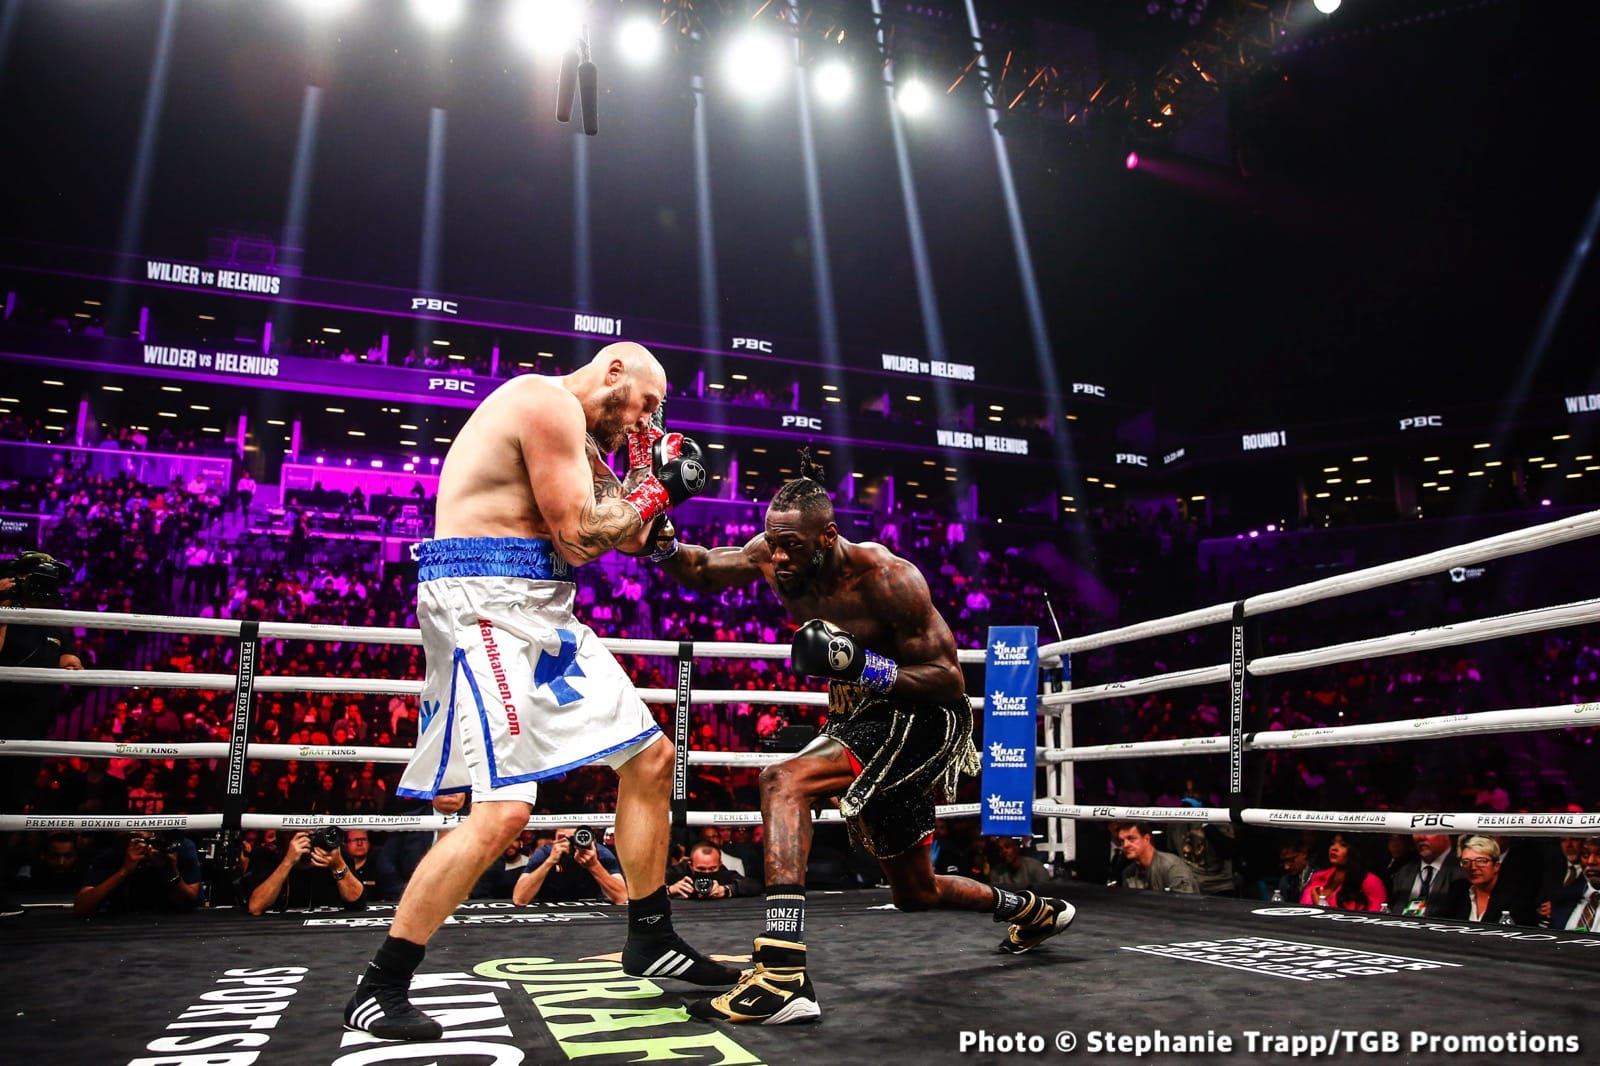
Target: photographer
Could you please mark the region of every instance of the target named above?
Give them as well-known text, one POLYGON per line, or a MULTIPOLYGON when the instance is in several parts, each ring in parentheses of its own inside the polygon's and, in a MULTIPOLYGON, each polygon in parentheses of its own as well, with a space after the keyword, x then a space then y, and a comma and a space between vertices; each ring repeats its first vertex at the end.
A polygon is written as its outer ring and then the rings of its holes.
POLYGON ((117 845, 97 856, 91 865, 73 904, 73 913, 82 917, 97 913, 111 913, 190 910, 199 904, 201 871, 198 852, 193 842, 180 834, 134 831, 117 834, 117 845))
MULTIPOLYGON (((71 575, 67 566, 40 552, 25 552, 13 559, 0 560, 0 607, 61 608, 60 586, 71 575)), ((0 666, 83 670, 70 630, 49 626, 0 623, 0 666)), ((0 705, 6 708, 2 735, 8 739, 45 739, 53 723, 60 697, 59 687, 31 683, 0 683, 0 705)), ((14 813, 23 811, 33 775, 17 773, 5 775, 8 782, 0 799, 0 809, 14 813)))
POLYGON ((688 863, 669 870, 666 879, 668 894, 674 897, 692 899, 718 899, 761 894, 761 886, 752 879, 740 876, 723 864, 721 850, 714 844, 702 842, 691 849, 688 863))
POLYGON ((554 842, 538 849, 528 858, 527 871, 518 877, 512 893, 512 901, 519 906, 527 905, 536 898, 546 902, 605 899, 619 906, 627 900, 627 891, 619 862, 614 854, 599 841, 593 830, 586 827, 562 827, 557 829, 554 842))
POLYGON ((312 832, 300 831, 293 834, 275 863, 271 854, 253 857, 252 866, 257 875, 248 894, 248 910, 253 915, 260 915, 271 909, 282 911, 334 907, 352 910, 365 908, 365 885, 359 877, 353 876, 342 848, 344 833, 338 826, 323 826, 312 832))

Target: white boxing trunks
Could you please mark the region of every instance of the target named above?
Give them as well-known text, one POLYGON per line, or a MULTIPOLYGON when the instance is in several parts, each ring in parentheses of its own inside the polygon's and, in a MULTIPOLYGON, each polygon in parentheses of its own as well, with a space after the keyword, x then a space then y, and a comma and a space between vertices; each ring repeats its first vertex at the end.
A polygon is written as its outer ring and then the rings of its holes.
POLYGON ((663 735, 631 681, 591 629, 572 615, 576 589, 568 568, 547 541, 516 538, 445 538, 421 544, 417 618, 422 632, 427 675, 421 695, 420 739, 396 790, 397 795, 428 800, 440 793, 471 791, 473 799, 535 802, 537 782, 599 760, 616 768, 663 735))

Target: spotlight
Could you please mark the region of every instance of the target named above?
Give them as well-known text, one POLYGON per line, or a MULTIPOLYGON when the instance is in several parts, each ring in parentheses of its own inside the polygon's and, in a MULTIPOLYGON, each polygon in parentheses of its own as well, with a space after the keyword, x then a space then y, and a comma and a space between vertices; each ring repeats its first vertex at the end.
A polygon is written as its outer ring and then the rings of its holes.
POLYGON ((782 42, 773 35, 757 30, 746 30, 728 44, 723 61, 723 73, 748 98, 760 100, 770 96, 779 86, 789 64, 782 42))
POLYGON ((296 0, 296 6, 300 7, 306 14, 317 20, 329 20, 343 16, 353 10, 356 5, 354 0, 296 0))
POLYGON ((641 15, 637 15, 624 20, 618 32, 618 48, 625 60, 632 64, 641 66, 651 64, 659 54, 661 42, 661 29, 654 19, 641 15))
POLYGON ((464 0, 410 0, 410 6, 413 16, 430 29, 437 31, 444 31, 452 28, 459 22, 464 9, 464 0))
POLYGON ((853 89, 854 79, 852 71, 844 61, 835 59, 825 62, 817 67, 813 76, 814 89, 819 100, 829 104, 838 104, 848 99, 853 89))
POLYGON ((582 20, 577 0, 514 0, 507 9, 508 33, 520 48, 538 56, 555 57, 570 47, 580 31, 582 20))
POLYGON ((896 101, 901 111, 909 117, 919 117, 926 114, 932 108, 933 96, 931 91, 921 80, 911 79, 900 84, 896 90, 896 101))
POLYGON ((1313 6, 1321 13, 1325 15, 1330 15, 1337 11, 1341 5, 1341 0, 1313 0, 1313 6))

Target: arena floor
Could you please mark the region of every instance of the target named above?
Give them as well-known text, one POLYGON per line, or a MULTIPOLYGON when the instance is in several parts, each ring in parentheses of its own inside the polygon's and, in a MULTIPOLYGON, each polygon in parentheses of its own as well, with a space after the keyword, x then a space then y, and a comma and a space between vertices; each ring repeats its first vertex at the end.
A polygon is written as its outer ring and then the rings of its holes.
MULTIPOLYGON (((1135 894, 1073 884, 1063 890, 1080 908, 1074 928, 1026 957, 997 954, 1001 930, 985 916, 957 913, 897 914, 882 891, 811 896, 806 934, 824 1017, 818 1026, 718 1027, 687 1018, 681 1007, 703 992, 675 982, 632 982, 615 963, 624 934, 622 909, 597 904, 516 908, 500 903, 469 904, 437 935, 413 991, 413 999, 445 1024, 445 1039, 425 1046, 384 1043, 342 1029, 338 1011, 389 920, 390 908, 252 918, 227 910, 179 917, 75 920, 62 908, 37 907, 0 925, 6 996, 0 1039, 8 1063, 136 1063, 140 1066, 248 1066, 253 1063, 616 1063, 650 1061, 823 1066, 1095 1060, 1166 1063, 1313 1061, 1313 1038, 1336 1042, 1321 1061, 1408 1063, 1590 1063, 1600 1060, 1600 936, 1329 912, 1228 899, 1135 894)), ((743 955, 761 922, 761 900, 677 905, 675 923, 702 950, 743 955)))

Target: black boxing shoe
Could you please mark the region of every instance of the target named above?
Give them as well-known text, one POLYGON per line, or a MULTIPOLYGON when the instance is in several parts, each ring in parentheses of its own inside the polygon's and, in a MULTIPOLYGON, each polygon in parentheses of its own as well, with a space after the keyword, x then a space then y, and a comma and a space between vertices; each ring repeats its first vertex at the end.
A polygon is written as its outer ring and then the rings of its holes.
POLYGON ((687 1010, 692 1017, 733 1023, 771 1025, 810 1023, 820 1020, 820 1007, 806 968, 806 946, 802 943, 786 941, 770 937, 758 937, 754 943, 754 967, 743 972, 737 985, 719 996, 690 1004, 687 1010))
POLYGON ((1063 899, 1038 896, 1029 891, 1026 905, 1014 918, 1008 929, 1006 938, 999 944, 998 950, 1010 954, 1021 954, 1030 951, 1049 938, 1066 931, 1075 918, 1075 907, 1063 899))
POLYGON ((343 1019, 346 1028, 366 1032, 383 1039, 419 1041, 438 1039, 442 1034, 443 1026, 409 1003, 407 987, 371 977, 371 971, 360 983, 345 1008, 343 1019))
POLYGON ((725 985, 738 981, 739 972, 703 956, 674 932, 663 936, 647 937, 634 933, 627 939, 622 954, 622 968, 630 977, 671 978, 703 986, 725 985))

